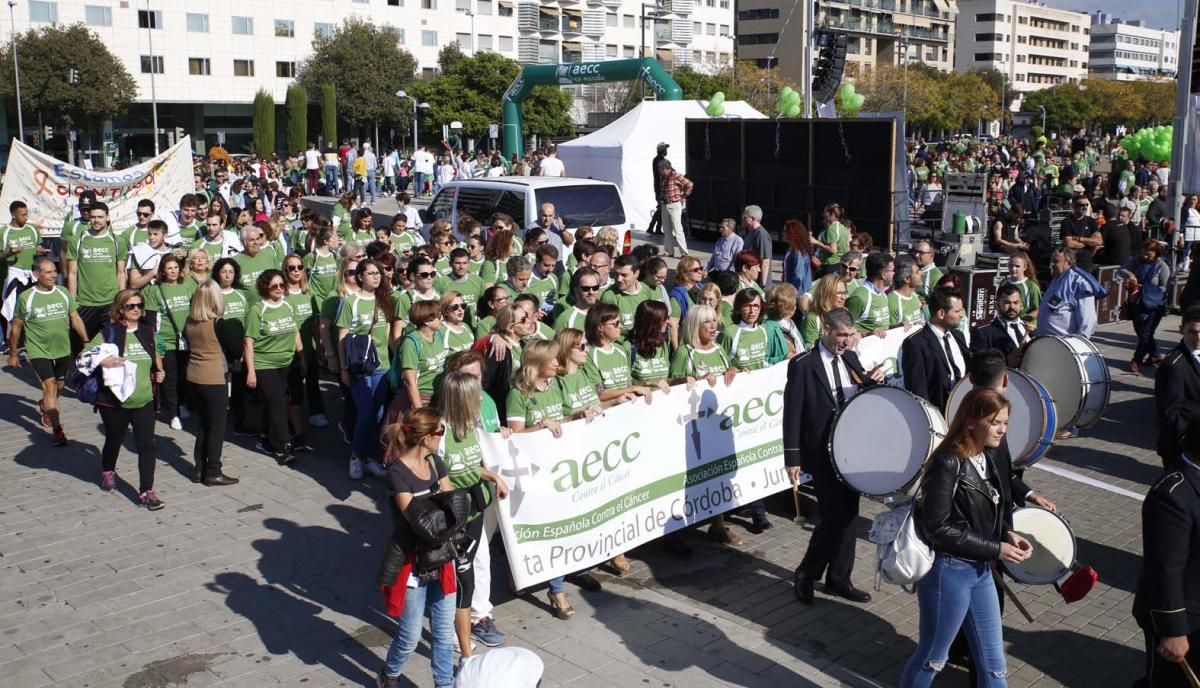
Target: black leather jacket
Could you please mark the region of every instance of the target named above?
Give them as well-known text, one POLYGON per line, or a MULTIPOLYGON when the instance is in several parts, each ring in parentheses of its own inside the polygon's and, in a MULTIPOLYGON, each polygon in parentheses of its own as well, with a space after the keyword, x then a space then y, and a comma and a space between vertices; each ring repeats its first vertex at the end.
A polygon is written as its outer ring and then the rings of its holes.
MULTIPOLYGON (((921 493, 917 506, 918 525, 925 540, 935 552, 976 561, 998 560, 1002 540, 1009 530, 1005 516, 1012 508, 1012 500, 1008 481, 991 478, 985 483, 967 461, 946 453, 940 453, 933 458, 922 479, 921 493), (989 486, 999 492, 999 504, 993 501, 989 486)), ((997 475, 994 461, 989 450, 985 455, 991 477, 997 475)))

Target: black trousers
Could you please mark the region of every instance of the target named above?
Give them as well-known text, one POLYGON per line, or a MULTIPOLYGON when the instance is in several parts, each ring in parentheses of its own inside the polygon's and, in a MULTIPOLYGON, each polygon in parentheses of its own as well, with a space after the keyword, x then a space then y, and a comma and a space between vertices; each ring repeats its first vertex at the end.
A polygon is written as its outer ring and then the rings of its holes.
MULTIPOLYGON (((111 306, 90 306, 80 305, 77 310, 83 323, 89 341, 95 337, 110 321, 111 306)), ((87 343, 79 341, 77 336, 72 328, 70 335, 73 353, 77 355, 87 343)))
MULTIPOLYGON (((1146 653, 1146 688, 1190 688, 1190 684, 1180 664, 1168 661, 1158 653, 1157 646, 1161 638, 1144 630, 1146 653)), ((1194 672, 1200 675, 1200 632, 1195 632, 1188 635, 1188 639, 1190 647, 1187 656, 1188 663, 1194 672)))
POLYGON ((825 575, 827 583, 838 585, 849 585, 854 561, 856 536, 854 524, 859 512, 860 496, 837 479, 829 464, 806 467, 813 476, 814 489, 818 502, 818 510, 821 520, 815 528, 806 553, 798 569, 814 579, 818 579, 825 575))
POLYGON ((288 427, 288 403, 287 380, 288 368, 255 370, 257 387, 263 406, 263 419, 261 427, 269 440, 271 450, 277 453, 284 453, 284 447, 291 442, 288 427))
POLYGON ((664 203, 660 201, 656 205, 655 209, 652 213, 649 225, 647 229, 647 233, 653 233, 657 230, 662 230, 662 215, 664 207, 664 203))
POLYGON ((136 409, 128 409, 121 407, 98 407, 105 430, 105 439, 102 450, 103 471, 114 471, 118 457, 128 429, 132 425, 138 457, 139 481, 138 494, 153 489, 156 464, 154 453, 154 441, 155 411, 153 402, 136 409))
POLYGON ((193 389, 199 425, 194 448, 194 457, 197 470, 207 476, 214 476, 222 474, 221 460, 227 422, 229 394, 226 384, 218 385, 194 385, 193 389))
POLYGON ((246 396, 248 392, 246 385, 246 373, 243 362, 239 359, 238 361, 230 361, 230 385, 231 389, 230 396, 230 408, 235 430, 247 428, 246 401, 246 396))
POLYGON ((308 408, 310 415, 325 414, 325 407, 320 388, 320 367, 318 361, 318 357, 315 352, 309 352, 306 356, 306 367, 304 372, 305 384, 305 394, 308 408))
POLYGON ((167 350, 162 357, 165 376, 161 386, 160 407, 164 417, 169 420, 179 415, 179 408, 188 398, 185 392, 187 385, 185 377, 190 355, 189 351, 167 350))

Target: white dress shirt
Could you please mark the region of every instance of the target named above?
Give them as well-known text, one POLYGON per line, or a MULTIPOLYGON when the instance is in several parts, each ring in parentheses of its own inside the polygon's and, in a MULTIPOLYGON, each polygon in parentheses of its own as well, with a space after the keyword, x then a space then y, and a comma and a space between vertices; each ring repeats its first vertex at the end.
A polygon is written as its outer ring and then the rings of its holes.
POLYGON ((1011 341, 1019 347, 1025 340, 1028 336, 1028 331, 1024 323, 1018 319, 1011 322, 1009 322, 997 317, 996 320, 1005 331, 1011 341))
POLYGON ((822 344, 818 347, 830 387, 830 392, 837 400, 836 383, 837 379, 834 374, 834 366, 838 366, 844 400, 848 402, 857 392, 858 388, 851 378, 849 371, 844 361, 837 357, 822 344))
MULTIPOLYGON (((953 377, 953 370, 955 366, 959 373, 959 379, 966 376, 967 372, 965 361, 965 355, 957 339, 951 334, 949 337, 951 343, 950 350, 953 361, 953 366, 947 367, 953 377)), ((939 341, 939 347, 944 357, 946 349, 945 344, 947 331, 930 322, 929 326, 937 337, 939 341)))

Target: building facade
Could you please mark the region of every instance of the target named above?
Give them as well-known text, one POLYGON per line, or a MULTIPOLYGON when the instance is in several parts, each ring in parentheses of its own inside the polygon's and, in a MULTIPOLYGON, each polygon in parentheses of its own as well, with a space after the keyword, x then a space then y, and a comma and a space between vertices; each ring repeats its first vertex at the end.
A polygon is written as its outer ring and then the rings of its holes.
MULTIPOLYGON (((103 40, 136 80, 139 95, 122 134, 149 138, 148 120, 152 72, 161 128, 172 132, 177 126, 193 136, 198 150, 215 143, 218 132, 235 139, 251 134, 251 103, 260 88, 270 92, 281 105, 300 65, 310 54, 314 35, 330 35, 342 21, 354 16, 394 31, 398 44, 415 57, 421 77, 436 74, 438 51, 454 42, 467 54, 490 50, 525 64, 582 62, 656 55, 670 70, 684 65, 710 71, 732 62, 733 0, 666 0, 643 21, 642 0, 288 0, 211 0, 185 3, 173 0, 18 0, 15 9, 15 29, 19 32, 47 25, 83 23, 103 40)), ((13 27, 7 12, 0 14, 0 35, 7 36, 13 27)))
MULTIPOLYGON (((848 39, 845 78, 867 77, 880 64, 903 65, 906 52, 910 63, 924 63, 944 71, 952 70, 954 55, 954 25, 958 10, 956 0, 817 0, 816 26, 847 34, 848 39)), ((806 22, 803 5, 773 0, 740 0, 737 27, 738 59, 755 61, 760 66, 780 69, 785 77, 797 82, 802 82, 806 22)))
POLYGON ((1167 31, 1142 26, 1140 22, 1121 23, 1119 19, 1114 19, 1107 23, 1096 23, 1092 25, 1088 69, 1091 76, 1100 78, 1124 81, 1143 80, 1170 80, 1176 78, 1180 36, 1179 31, 1167 31))
POLYGON ((955 69, 960 72, 993 68, 1006 75, 1015 92, 1025 93, 1064 83, 1078 83, 1086 77, 1089 65, 1090 19, 1088 14, 1048 7, 1042 4, 1009 0, 959 0, 960 13, 958 19, 955 61, 955 69))

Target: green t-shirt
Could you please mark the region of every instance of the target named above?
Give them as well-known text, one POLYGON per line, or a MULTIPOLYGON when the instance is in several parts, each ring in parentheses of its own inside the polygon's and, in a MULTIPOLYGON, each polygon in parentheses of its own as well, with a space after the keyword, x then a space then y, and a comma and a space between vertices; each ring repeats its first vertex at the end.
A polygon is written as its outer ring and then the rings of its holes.
POLYGON ((220 239, 216 241, 209 241, 206 237, 202 237, 196 241, 190 246, 189 250, 193 250, 203 249, 208 255, 211 264, 226 256, 225 237, 223 234, 220 239))
POLYGON ((848 230, 839 222, 833 222, 825 228, 821 238, 822 243, 834 246, 836 250, 833 254, 823 250, 819 251, 823 256, 822 262, 827 265, 837 264, 841 259, 842 255, 849 250, 849 246, 850 236, 848 230))
POLYGON ((407 228, 405 232, 399 235, 391 234, 391 243, 393 250, 397 255, 410 254, 416 251, 420 246, 425 245, 425 241, 423 237, 420 233, 407 228))
POLYGON ((559 286, 556 275, 550 274, 544 277, 539 277, 536 271, 534 271, 525 292, 538 298, 540 305, 552 304, 556 299, 559 286))
POLYGON ((916 292, 906 298, 894 290, 888 294, 889 316, 891 326, 895 327, 906 323, 916 327, 924 324, 923 304, 921 298, 916 292))
POLYGON ((437 275, 435 279, 448 276, 452 273, 452 269, 449 258, 448 256, 442 256, 435 261, 434 268, 437 275))
POLYGON ((706 377, 710 374, 721 375, 729 368, 729 356, 722 347, 716 344, 705 350, 683 344, 675 353, 671 361, 670 378, 681 378, 685 377, 700 378, 706 377))
POLYGON ((419 333, 413 332, 404 337, 399 348, 399 364, 402 370, 409 369, 417 371, 417 381, 418 391, 423 395, 432 396, 435 380, 443 370, 449 352, 446 346, 446 342, 435 334, 432 342, 428 342, 421 338, 419 333))
MULTIPOLYGON (((483 453, 477 433, 477 428, 470 428, 461 439, 453 429, 447 427, 441 443, 440 452, 446 465, 449 479, 452 486, 457 489, 468 489, 479 483, 482 478, 483 453)), ((491 503, 492 494, 490 489, 483 489, 484 507, 491 503)), ((470 519, 473 520, 481 514, 473 503, 470 519)))
POLYGON ((90 227, 90 223, 84 220, 75 219, 69 212, 61 230, 60 239, 65 245, 69 245, 81 234, 87 231, 90 227))
POLYGON ((348 232, 351 224, 351 212, 340 202, 334 204, 333 209, 331 213, 334 219, 334 224, 337 231, 341 236, 348 232))
POLYGON ((321 253, 318 249, 304 256, 303 263, 307 271, 310 289, 318 302, 323 302, 325 298, 334 293, 336 288, 338 261, 337 256, 331 252, 321 253))
POLYGON ((556 380, 559 387, 563 403, 563 415, 568 418, 599 404, 600 400, 596 390, 596 383, 581 368, 570 374, 560 373, 556 380))
POLYGON ((730 365, 741 371, 749 371, 756 370, 766 367, 766 359, 768 335, 766 329, 762 325, 751 327, 740 325, 722 333, 721 337, 723 346, 730 359, 730 365))
POLYGON ((300 333, 302 345, 307 353, 315 350, 315 345, 317 326, 317 315, 314 297, 311 291, 307 293, 303 292, 293 292, 289 290, 285 294, 285 300, 292 306, 300 333))
POLYGON ((479 275, 485 285, 488 286, 502 282, 507 281, 507 268, 506 261, 498 260, 485 260, 481 266, 479 275))
POLYGON ((298 324, 295 314, 290 304, 282 300, 276 304, 260 301, 251 307, 246 319, 245 336, 254 340, 254 370, 280 369, 290 366, 295 356, 295 340, 298 324))
POLYGON ((621 332, 623 336, 631 330, 636 310, 640 303, 653 298, 653 293, 646 285, 639 282, 637 292, 633 294, 628 294, 622 291, 615 285, 603 292, 600 297, 600 302, 616 305, 620 311, 621 325, 621 332))
POLYGON ((442 327, 436 332, 435 336, 442 341, 442 346, 451 354, 471 348, 476 338, 470 327, 466 324, 462 325, 459 331, 452 330, 448 323, 443 323, 442 327))
POLYGON ((477 277, 481 277, 482 268, 485 260, 481 258, 477 260, 473 259, 469 261, 469 270, 471 274, 477 277))
POLYGON ((192 297, 198 285, 191 280, 185 280, 181 283, 149 285, 142 290, 148 312, 158 312, 158 333, 167 351, 177 350, 181 332, 177 328, 185 328, 192 297))
POLYGON ((239 343, 243 341, 245 334, 245 324, 249 308, 249 304, 244 294, 235 289, 231 289, 228 293, 222 292, 225 307, 222 318, 218 321, 218 325, 222 332, 227 333, 230 339, 239 343))
MULTIPOLYGON (((376 370, 386 372, 389 368, 389 334, 390 324, 387 315, 381 312, 375 316, 375 295, 365 296, 361 294, 349 294, 342 300, 336 316, 335 324, 337 328, 346 330, 348 335, 361 335, 370 333, 380 360, 380 367, 376 370)), ((330 296, 325 303, 336 302, 336 296, 330 296)), ((323 305, 322 316, 327 312, 323 305)))
POLYGON ((407 326, 409 313, 413 304, 422 301, 435 301, 440 299, 440 293, 436 290, 424 295, 418 293, 411 289, 406 289, 394 298, 395 305, 394 310, 394 315, 395 319, 402 320, 407 326))
POLYGON ((632 380, 630 354, 627 342, 622 341, 610 345, 607 351, 598 347, 590 346, 584 368, 585 373, 593 383, 606 390, 627 388, 633 385, 632 380))
POLYGON ((36 249, 40 244, 40 235, 36 227, 29 223, 19 228, 4 225, 3 230, 0 234, 0 251, 7 252, 17 248, 19 252, 9 257, 5 261, 6 265, 31 271, 36 254, 36 249))
POLYGON ((738 290, 751 289, 757 292, 760 296, 765 297, 765 290, 756 282, 750 282, 743 280, 739 280, 738 290))
POLYGON ((43 291, 38 287, 34 286, 21 293, 16 302, 14 319, 24 321, 24 341, 29 359, 56 359, 69 356, 71 352, 70 337, 70 314, 77 311, 76 301, 63 286, 55 286, 49 291, 43 291))
POLYGON ((523 421, 527 428, 545 419, 563 421, 563 401, 560 387, 555 380, 551 380, 549 386, 544 390, 535 390, 532 395, 527 396, 518 388, 514 386, 510 391, 507 398, 507 420, 510 424, 514 421, 523 421))
POLYGON ((250 301, 258 301, 258 295, 256 283, 259 276, 268 269, 279 269, 281 264, 273 250, 268 246, 264 246, 253 258, 244 252, 236 255, 232 258, 240 266, 240 280, 236 287, 242 291, 250 301))
POLYGON ((527 343, 540 340, 547 341, 554 339, 556 333, 551 327, 542 322, 538 322, 533 333, 522 338, 522 343, 527 343))
POLYGON ((1042 293, 1039 284, 1033 280, 1027 278, 1020 282, 1005 279, 1005 283, 1010 283, 1017 287, 1021 295, 1022 303, 1022 308, 1021 315, 1025 316, 1037 309, 1040 305, 1042 293))
POLYGON ((873 285, 865 284, 855 290, 847 297, 846 308, 854 320, 856 328, 863 334, 868 334, 876 330, 888 330, 891 324, 888 295, 876 291, 873 285))
MULTIPOLYGON (((123 357, 126 361, 136 364, 137 368, 134 378, 135 384, 132 394, 120 405, 126 409, 136 409, 141 408, 153 402, 153 389, 151 379, 154 361, 154 353, 146 351, 137 337, 135 329, 127 330, 123 351, 123 357)), ((103 330, 88 344, 88 348, 94 347, 104 343, 104 334, 103 330)), ((161 346, 160 342, 156 341, 156 346, 161 346)))
POLYGON ((814 310, 810 310, 806 315, 801 328, 801 338, 807 347, 811 348, 821 337, 823 330, 823 325, 821 317, 814 310))
POLYGON ((670 371, 670 361, 667 344, 663 343, 652 357, 644 357, 633 350, 631 366, 631 374, 634 384, 649 384, 668 379, 670 371))
POLYGON ((566 329, 576 329, 584 332, 587 312, 572 305, 568 305, 558 314, 554 321, 553 328, 555 332, 560 332, 566 329))
POLYGON ((943 272, 935 264, 932 264, 922 269, 923 277, 922 285, 917 288, 917 292, 924 300, 928 301, 930 293, 935 289, 937 284, 943 276, 943 272))
POLYGON ((80 235, 67 245, 67 260, 76 261, 77 280, 76 295, 79 305, 86 306, 109 306, 118 292, 117 266, 124 263, 129 248, 124 241, 110 231, 102 235, 97 235, 89 230, 80 235))
POLYGON ((126 242, 127 246, 132 247, 142 243, 148 243, 148 228, 137 227, 136 225, 127 228, 118 232, 126 242))
POLYGON ((448 291, 457 291, 461 296, 463 301, 468 322, 473 322, 477 304, 485 288, 482 279, 475 275, 468 273, 467 277, 461 280, 457 280, 452 276, 439 277, 434 280, 433 289, 440 294, 444 294, 448 291))
POLYGON ((474 333, 477 339, 486 336, 490 334, 495 324, 495 320, 494 316, 486 316, 477 323, 474 328, 474 333))

